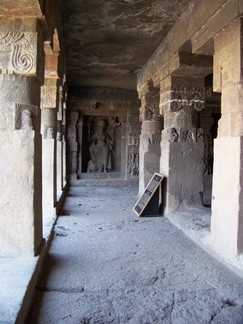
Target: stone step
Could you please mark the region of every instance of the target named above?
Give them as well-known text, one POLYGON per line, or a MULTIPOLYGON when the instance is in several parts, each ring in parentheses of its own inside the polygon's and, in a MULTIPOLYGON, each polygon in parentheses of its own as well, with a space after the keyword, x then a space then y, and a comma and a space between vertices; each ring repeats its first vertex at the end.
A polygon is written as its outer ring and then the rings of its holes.
POLYGON ((131 179, 127 180, 123 179, 76 179, 78 180, 71 179, 70 184, 73 186, 96 186, 100 186, 119 187, 127 187, 125 186, 134 187, 138 187, 139 182, 138 179, 131 179))

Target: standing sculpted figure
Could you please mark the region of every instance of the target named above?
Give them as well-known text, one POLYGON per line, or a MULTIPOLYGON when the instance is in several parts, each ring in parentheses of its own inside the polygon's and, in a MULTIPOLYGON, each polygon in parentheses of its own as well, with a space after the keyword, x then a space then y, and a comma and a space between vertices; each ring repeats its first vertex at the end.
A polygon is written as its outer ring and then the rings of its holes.
POLYGON ((111 138, 107 132, 106 131, 106 120, 101 120, 97 121, 96 127, 94 133, 91 138, 91 143, 89 147, 89 151, 90 153, 91 159, 88 163, 88 167, 87 172, 106 172, 111 170, 112 169, 111 162, 111 152, 113 144, 113 142, 111 138))
POLYGON ((22 111, 21 118, 21 128, 25 130, 28 130, 33 129, 32 120, 31 112, 28 110, 26 109, 22 111))

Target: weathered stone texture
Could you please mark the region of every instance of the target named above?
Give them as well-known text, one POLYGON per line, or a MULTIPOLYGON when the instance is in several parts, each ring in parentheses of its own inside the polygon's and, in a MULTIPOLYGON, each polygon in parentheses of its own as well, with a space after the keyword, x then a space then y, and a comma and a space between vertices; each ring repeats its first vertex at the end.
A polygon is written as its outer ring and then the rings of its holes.
POLYGON ((228 137, 218 138, 215 140, 214 151, 214 166, 213 189, 212 211, 211 230, 215 245, 224 250, 225 255, 232 257, 243 252, 242 225, 242 211, 241 202, 243 201, 242 192, 242 178, 241 174, 243 155, 243 141, 242 137, 228 137))
POLYGON ((215 37, 214 76, 215 76, 214 85, 215 90, 222 92, 222 116, 219 122, 219 126, 218 137, 215 141, 214 150, 214 166, 213 189, 212 218, 212 234, 215 244, 219 244, 222 249, 231 256, 235 256, 243 251, 242 232, 242 182, 241 167, 243 158, 242 153, 243 120, 242 109, 242 20, 241 18, 234 21, 230 24, 215 37))
POLYGON ((0 165, 0 172, 2 176, 2 184, 0 192, 1 198, 1 223, 0 256, 6 256, 35 255, 41 243, 42 237, 42 232, 41 211, 42 213, 41 200, 39 195, 41 188, 41 181, 37 163, 38 157, 36 151, 39 146, 39 140, 33 130, 17 130, 12 132, 0 131, 0 139, 1 143, 0 148, 0 154, 2 158, 0 165))
POLYGON ((184 0, 179 2, 168 0, 164 1, 162 6, 160 0, 146 1, 139 1, 131 2, 111 0, 100 3, 100 0, 79 2, 75 0, 69 1, 63 0, 60 7, 62 12, 66 45, 69 49, 68 54, 68 77, 70 84, 74 85, 101 86, 125 89, 136 89, 136 75, 156 48, 161 40, 168 32, 181 13, 185 11, 190 1, 184 0))
POLYGON ((16 1, 8 0, 2 0, 0 6, 0 17, 20 17, 18 18, 27 17, 41 17, 42 13, 41 9, 43 6, 43 0, 20 0, 16 1))
POLYGON ((205 1, 197 2, 193 1, 189 7, 177 21, 169 33, 162 41, 154 53, 139 73, 137 88, 140 89, 148 80, 153 79, 155 81, 158 69, 166 65, 169 60, 188 43, 192 42, 192 48, 188 47, 187 51, 192 50, 193 53, 208 55, 213 55, 213 46, 212 38, 233 19, 239 17, 242 12, 242 7, 237 0, 222 0, 213 2, 209 0, 205 1))
POLYGON ((37 71, 37 34, 36 30, 37 26, 37 21, 33 19, 34 20, 5 20, 7 19, 1 21, 0 30, 0 69, 2 73, 6 74, 29 75, 36 75, 37 71))

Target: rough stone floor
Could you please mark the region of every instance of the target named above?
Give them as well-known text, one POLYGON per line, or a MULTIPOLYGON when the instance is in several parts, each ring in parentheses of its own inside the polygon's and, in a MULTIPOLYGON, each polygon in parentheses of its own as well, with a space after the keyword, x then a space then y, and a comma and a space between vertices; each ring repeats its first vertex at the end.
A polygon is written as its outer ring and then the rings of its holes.
POLYGON ((125 188, 103 187, 89 188, 71 187, 66 201, 63 214, 57 221, 44 275, 36 290, 37 296, 26 323, 115 323, 159 323, 190 324, 211 323, 230 324, 243 323, 243 280, 199 247, 165 217, 147 217, 139 218, 132 212, 132 207, 136 201, 137 188, 125 188))

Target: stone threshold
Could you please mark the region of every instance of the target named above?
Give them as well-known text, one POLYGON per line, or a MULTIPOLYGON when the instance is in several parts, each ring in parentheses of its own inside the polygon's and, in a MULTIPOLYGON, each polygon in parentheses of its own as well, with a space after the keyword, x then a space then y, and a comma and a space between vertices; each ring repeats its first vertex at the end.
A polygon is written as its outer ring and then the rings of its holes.
POLYGON ((94 179, 80 180, 82 179, 74 180, 72 179, 69 183, 73 186, 94 186, 92 187, 99 186, 119 187, 138 187, 139 181, 138 183, 138 179, 131 179, 127 180, 123 179, 94 179))

